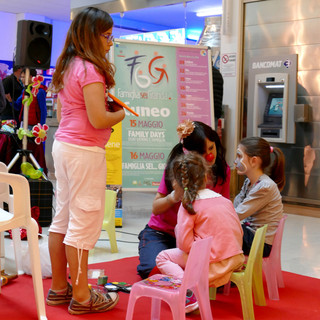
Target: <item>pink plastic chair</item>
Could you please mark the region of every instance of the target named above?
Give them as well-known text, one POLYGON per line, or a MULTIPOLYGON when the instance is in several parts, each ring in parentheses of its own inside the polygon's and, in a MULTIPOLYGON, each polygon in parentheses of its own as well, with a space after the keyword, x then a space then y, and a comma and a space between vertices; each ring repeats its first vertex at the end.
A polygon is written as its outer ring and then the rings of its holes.
POLYGON ((284 284, 281 267, 281 249, 282 241, 284 226, 287 215, 284 215, 280 221, 274 238, 271 253, 268 257, 263 258, 263 269, 266 279, 269 298, 271 300, 279 300, 279 296, 278 287, 284 288, 284 284))
POLYGON ((212 237, 195 241, 192 246, 187 262, 183 279, 175 278, 161 274, 157 274, 139 282, 133 284, 130 295, 128 305, 126 316, 126 320, 131 320, 133 316, 134 307, 137 299, 144 296, 152 298, 151 313, 151 319, 160 319, 160 315, 161 299, 169 304, 173 315, 173 320, 180 320, 185 319, 185 309, 186 293, 187 289, 192 290, 196 297, 199 305, 201 318, 205 320, 212 320, 212 316, 209 298, 209 283, 208 276, 210 252, 212 237))

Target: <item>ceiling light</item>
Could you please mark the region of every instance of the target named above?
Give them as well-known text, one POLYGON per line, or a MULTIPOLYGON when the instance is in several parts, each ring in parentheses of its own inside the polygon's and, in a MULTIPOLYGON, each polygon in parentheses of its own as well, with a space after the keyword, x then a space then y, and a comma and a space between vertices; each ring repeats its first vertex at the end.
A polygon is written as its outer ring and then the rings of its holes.
POLYGON ((221 6, 219 7, 214 7, 206 9, 199 10, 196 14, 198 17, 202 17, 211 16, 222 15, 222 8, 221 6))

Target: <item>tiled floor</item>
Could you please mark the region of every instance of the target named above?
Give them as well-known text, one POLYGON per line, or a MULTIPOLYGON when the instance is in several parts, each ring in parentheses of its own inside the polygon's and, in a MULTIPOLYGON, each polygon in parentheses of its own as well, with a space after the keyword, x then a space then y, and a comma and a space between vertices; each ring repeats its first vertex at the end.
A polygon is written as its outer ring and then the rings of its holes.
MULTIPOLYGON (((289 214, 285 226, 282 247, 282 269, 287 271, 320 279, 320 218, 289 214)), ((154 193, 138 192, 124 192, 123 197, 123 224, 122 228, 116 228, 118 248, 120 252, 112 254, 111 252, 107 234, 104 230, 94 250, 90 253, 89 262, 91 263, 109 261, 126 257, 138 255, 138 241, 137 236, 139 232, 147 223, 150 216, 151 205, 154 197, 154 193)), ((7 238, 5 240, 6 254, 5 267, 7 272, 13 269, 13 253, 11 240, 7 238)), ((43 234, 47 234, 48 228, 43 228, 43 234)), ((46 241, 46 236, 45 238, 39 241, 46 241)), ((25 241, 22 245, 26 245, 25 241)))

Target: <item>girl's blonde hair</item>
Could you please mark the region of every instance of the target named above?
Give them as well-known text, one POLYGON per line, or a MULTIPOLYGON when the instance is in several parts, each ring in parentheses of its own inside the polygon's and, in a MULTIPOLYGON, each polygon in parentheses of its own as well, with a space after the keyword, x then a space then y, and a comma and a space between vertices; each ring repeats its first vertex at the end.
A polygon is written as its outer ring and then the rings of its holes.
POLYGON ((109 62, 105 55, 105 51, 102 44, 101 34, 110 29, 113 25, 113 21, 110 15, 106 12, 96 8, 88 7, 81 12, 74 18, 68 31, 64 47, 62 52, 57 60, 56 69, 53 75, 51 87, 53 91, 58 92, 63 88, 63 76, 73 59, 77 56, 94 64, 99 73, 104 76, 107 88, 112 88, 115 84, 114 76, 115 72, 114 65, 109 62))
POLYGON ((172 172, 172 177, 184 191, 182 202, 183 207, 192 215, 196 213, 193 207, 193 203, 197 197, 198 191, 202 189, 206 180, 206 176, 208 171, 208 167, 206 162, 204 158, 200 155, 194 152, 189 152, 188 154, 184 154, 179 156, 173 161, 172 172))

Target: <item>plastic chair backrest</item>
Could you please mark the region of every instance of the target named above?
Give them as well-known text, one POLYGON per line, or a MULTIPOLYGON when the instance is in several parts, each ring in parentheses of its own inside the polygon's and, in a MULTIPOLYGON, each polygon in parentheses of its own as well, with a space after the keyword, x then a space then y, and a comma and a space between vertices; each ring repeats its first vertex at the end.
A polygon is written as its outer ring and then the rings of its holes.
POLYGON ((0 231, 1 229, 1 225, 9 225, 9 229, 17 228, 24 226, 28 224, 31 218, 30 193, 29 184, 26 178, 20 175, 0 172, 0 182, 7 184, 11 186, 13 190, 13 204, 14 210, 12 219, 10 221, 0 221, 0 231), (29 210, 24 209, 29 207, 29 210))
POLYGON ((116 198, 117 194, 116 191, 110 190, 105 190, 105 205, 104 218, 103 223, 112 224, 112 222, 114 227, 115 215, 116 198))
POLYGON ((187 262, 181 287, 182 289, 185 288, 187 289, 196 286, 199 282, 203 281, 203 276, 205 277, 204 281, 208 281, 209 262, 210 256, 210 251, 212 240, 212 236, 207 238, 195 241, 194 242, 189 253, 187 262))
POLYGON ((143 296, 152 298, 151 309, 151 319, 160 319, 161 303, 161 299, 170 305, 173 320, 180 320, 185 319, 185 311, 186 293, 187 289, 192 290, 197 299, 199 306, 201 318, 205 320, 212 320, 212 313, 209 300, 209 291, 208 287, 209 283, 208 274, 210 253, 212 237, 207 238, 198 240, 193 242, 187 261, 184 274, 182 280, 163 274, 156 274, 146 279, 133 284, 130 295, 127 309, 126 320, 132 320, 136 300, 143 296))
MULTIPOLYGON (((3 202, 6 202, 8 205, 10 201, 9 189, 9 185, 5 183, 0 183, 0 198, 1 204, 0 202, 0 207, 3 208, 3 202)), ((6 165, 2 162, 0 162, 0 172, 7 173, 8 173, 8 169, 6 165)), ((11 209, 10 206, 9 209, 11 209)))
POLYGON ((255 264, 261 265, 260 266, 260 270, 262 267, 262 260, 264 245, 264 241, 267 228, 268 225, 264 225, 264 226, 257 229, 254 237, 246 265, 246 267, 244 273, 245 278, 251 278, 254 271, 254 268, 256 268, 255 264))
POLYGON ((287 219, 287 215, 284 215, 280 220, 272 245, 272 248, 269 257, 270 260, 279 259, 281 259, 281 250, 282 240, 284 228, 285 220, 287 219))

